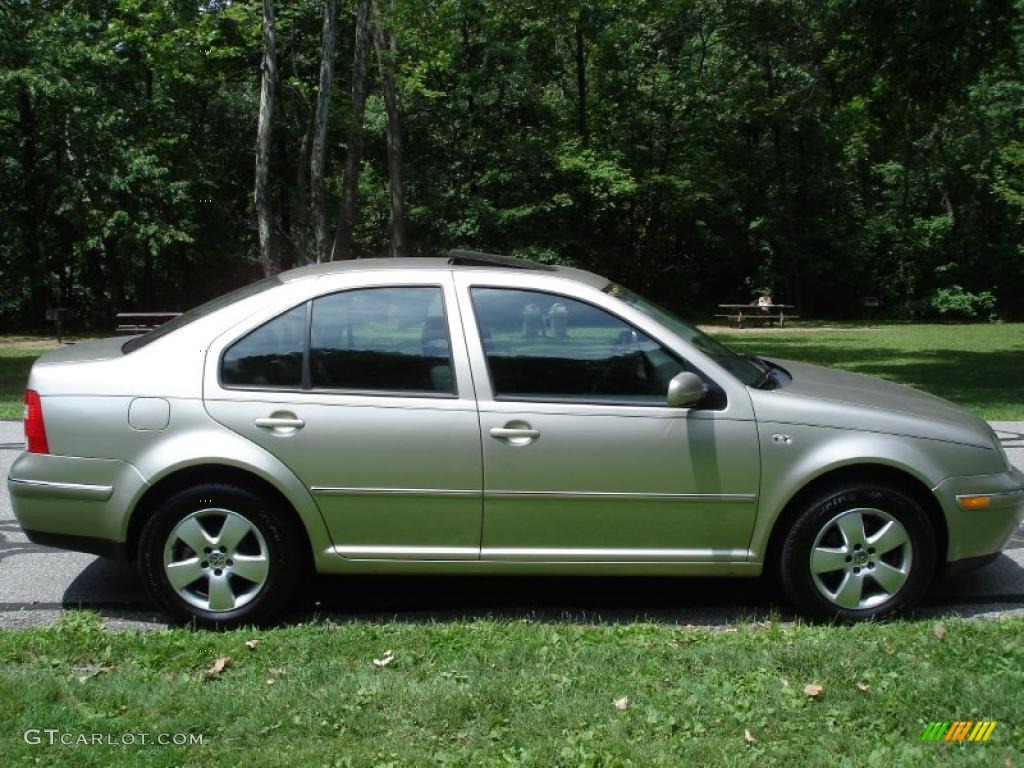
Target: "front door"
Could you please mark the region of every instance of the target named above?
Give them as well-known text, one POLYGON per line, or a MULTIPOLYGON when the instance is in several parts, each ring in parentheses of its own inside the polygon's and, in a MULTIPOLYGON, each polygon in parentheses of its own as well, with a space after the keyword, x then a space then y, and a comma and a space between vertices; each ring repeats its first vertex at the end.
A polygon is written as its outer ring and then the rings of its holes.
POLYGON ((449 277, 445 274, 443 284, 366 285, 319 296, 258 326, 243 337, 226 344, 222 354, 210 357, 212 365, 220 357, 219 379, 213 386, 207 376, 206 406, 212 417, 273 453, 295 472, 316 497, 339 555, 355 559, 478 559, 481 521, 481 464, 479 426, 464 345, 451 345, 449 322, 456 309, 449 277))
POLYGON ((759 455, 755 423, 749 418, 732 418, 726 403, 709 401, 707 408, 669 408, 665 401, 669 379, 691 366, 676 354, 606 309, 553 292, 479 285, 465 279, 459 293, 467 321, 467 336, 479 346, 472 356, 479 400, 484 462, 484 498, 482 559, 528 561, 712 562, 745 560, 754 520, 759 477, 759 455))

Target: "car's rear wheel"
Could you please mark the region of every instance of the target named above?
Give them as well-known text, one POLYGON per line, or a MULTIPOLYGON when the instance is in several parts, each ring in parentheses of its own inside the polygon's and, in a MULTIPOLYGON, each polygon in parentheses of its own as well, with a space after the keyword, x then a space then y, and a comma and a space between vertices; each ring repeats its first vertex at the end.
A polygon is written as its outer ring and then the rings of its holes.
POLYGON ((154 601, 177 619, 211 627, 226 627, 267 622, 279 613, 290 598, 302 573, 301 535, 290 518, 261 495, 244 488, 219 484, 203 484, 180 490, 163 501, 142 529, 139 541, 139 569, 144 584, 154 601))
POLYGON ((894 485, 863 481, 834 487, 820 494, 802 506, 783 541, 779 563, 780 582, 786 594, 801 614, 815 620, 837 619, 846 621, 883 618, 910 608, 918 602, 927 590, 935 570, 935 535, 926 513, 914 498, 894 485))

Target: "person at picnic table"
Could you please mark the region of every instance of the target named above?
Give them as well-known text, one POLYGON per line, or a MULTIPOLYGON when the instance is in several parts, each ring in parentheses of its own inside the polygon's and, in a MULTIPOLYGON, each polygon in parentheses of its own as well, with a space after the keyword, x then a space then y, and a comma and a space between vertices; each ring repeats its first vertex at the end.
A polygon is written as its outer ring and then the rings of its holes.
POLYGON ((761 295, 757 300, 757 307, 763 312, 769 312, 773 303, 771 295, 768 291, 763 291, 761 295))

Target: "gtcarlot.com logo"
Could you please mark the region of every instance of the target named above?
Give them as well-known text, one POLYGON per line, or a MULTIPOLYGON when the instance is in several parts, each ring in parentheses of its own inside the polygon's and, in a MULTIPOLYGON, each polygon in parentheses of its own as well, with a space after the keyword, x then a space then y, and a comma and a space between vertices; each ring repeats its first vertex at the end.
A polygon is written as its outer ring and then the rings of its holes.
POLYGON ((997 723, 996 721, 947 721, 943 722, 930 722, 921 737, 921 741, 967 741, 971 742, 982 741, 988 741, 997 723))
POLYGON ((201 745, 205 742, 203 734, 191 733, 146 733, 142 732, 102 733, 67 732, 56 729, 29 729, 24 732, 23 737, 25 743, 30 745, 71 746, 107 746, 120 747, 143 746, 178 746, 201 745))

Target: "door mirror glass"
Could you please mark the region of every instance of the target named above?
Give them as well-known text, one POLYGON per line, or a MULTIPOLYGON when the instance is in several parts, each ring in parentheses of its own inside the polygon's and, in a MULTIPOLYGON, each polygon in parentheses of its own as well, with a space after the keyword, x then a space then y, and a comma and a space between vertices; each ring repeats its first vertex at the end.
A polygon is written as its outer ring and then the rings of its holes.
POLYGON ((671 379, 668 386, 667 398, 667 405, 671 407, 688 407, 696 404, 706 396, 708 390, 706 385, 696 374, 689 372, 681 372, 671 379))

